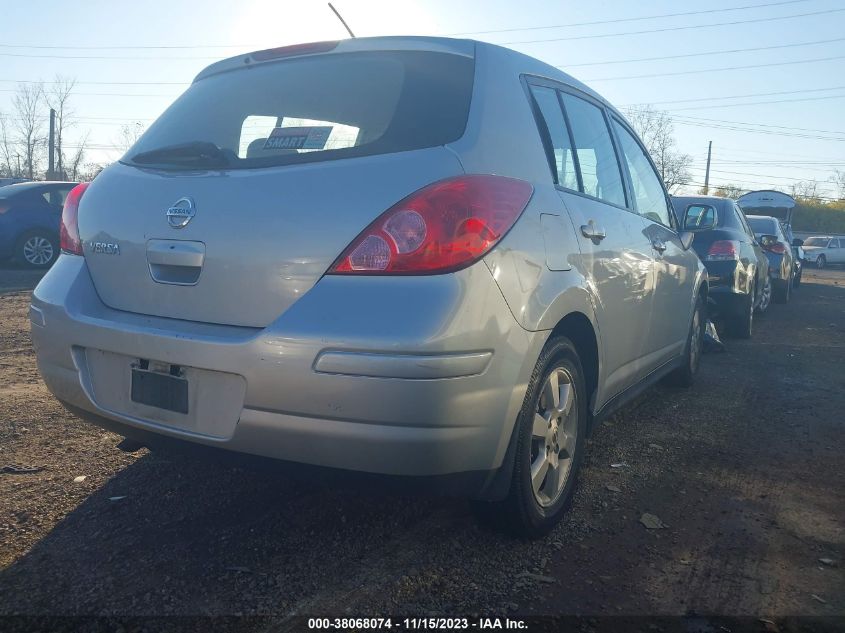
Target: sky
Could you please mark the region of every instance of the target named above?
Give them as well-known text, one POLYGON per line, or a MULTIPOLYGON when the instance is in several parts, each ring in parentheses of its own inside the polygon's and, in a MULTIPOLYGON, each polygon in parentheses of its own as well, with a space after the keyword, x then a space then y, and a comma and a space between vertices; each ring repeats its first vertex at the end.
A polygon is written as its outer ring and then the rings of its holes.
MULTIPOLYGON (((333 0, 356 36, 395 35, 444 35, 473 38, 507 46, 555 65, 589 85, 620 109, 633 104, 651 104, 672 114, 679 149, 693 157, 691 189, 703 184, 708 142, 714 142, 710 186, 729 183, 748 189, 778 189, 788 192, 795 181, 817 179, 825 195, 835 195, 829 181, 834 169, 845 170, 845 0, 654 0, 635 2, 628 0, 461 0, 333 0)), ((78 122, 68 134, 68 147, 87 134, 90 161, 107 161, 117 159, 121 125, 138 122, 149 124, 180 94, 203 67, 221 58, 265 48, 348 36, 324 1, 250 0, 146 0, 142 2, 79 0, 69 10, 67 2, 0 0, 0 113, 9 114, 17 81, 54 81, 56 74, 77 79, 72 105, 78 122)))

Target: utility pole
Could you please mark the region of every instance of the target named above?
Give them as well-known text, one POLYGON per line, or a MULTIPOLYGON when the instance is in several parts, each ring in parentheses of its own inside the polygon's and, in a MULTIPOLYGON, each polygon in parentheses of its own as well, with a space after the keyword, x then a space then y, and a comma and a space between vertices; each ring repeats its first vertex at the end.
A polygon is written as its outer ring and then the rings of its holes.
POLYGON ((48 167, 47 180, 55 180, 55 125, 56 111, 52 108, 50 108, 49 130, 48 151, 48 167))
POLYGON ((708 196, 709 192, 709 180, 711 160, 712 145, 712 141, 709 141, 708 150, 708 154, 707 158, 705 179, 704 186, 704 190, 703 194, 708 196))

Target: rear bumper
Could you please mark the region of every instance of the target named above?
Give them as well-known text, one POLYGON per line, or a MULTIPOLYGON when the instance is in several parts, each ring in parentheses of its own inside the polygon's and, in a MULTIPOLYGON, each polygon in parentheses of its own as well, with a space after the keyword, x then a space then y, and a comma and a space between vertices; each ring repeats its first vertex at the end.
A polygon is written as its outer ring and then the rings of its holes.
POLYGON ((708 272, 708 295, 713 301, 719 314, 729 316, 743 313, 746 309, 750 284, 750 280, 747 273, 737 261, 706 261, 705 265, 708 272))
POLYGON ((766 255, 769 262, 769 272, 772 279, 777 280, 786 279, 791 271, 784 270, 785 265, 784 256, 776 253, 767 252, 766 255))
POLYGON ((518 326, 484 264, 450 275, 410 278, 325 277, 272 325, 259 329, 204 324, 121 312, 105 306, 97 296, 83 258, 63 255, 34 291, 30 316, 39 369, 48 387, 58 399, 83 412, 90 421, 117 428, 239 452, 306 464, 388 475, 426 476, 495 471, 502 463, 529 376, 547 334, 527 332, 518 326), (194 404, 203 414, 182 415, 131 403, 128 394, 128 362, 141 358, 187 367, 189 376, 212 376, 219 381, 194 404))

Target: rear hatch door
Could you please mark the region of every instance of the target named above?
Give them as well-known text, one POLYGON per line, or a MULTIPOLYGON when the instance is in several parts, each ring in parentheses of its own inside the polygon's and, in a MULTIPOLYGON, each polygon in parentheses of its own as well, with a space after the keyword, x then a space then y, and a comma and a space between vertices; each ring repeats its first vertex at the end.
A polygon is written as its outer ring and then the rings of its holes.
POLYGON ((462 173, 460 162, 444 145, 460 138, 466 126, 473 81, 474 59, 466 54, 414 50, 398 51, 379 50, 316 55, 259 64, 237 70, 202 75, 150 128, 120 162, 101 173, 85 193, 79 208, 79 228, 87 263, 98 294, 107 305, 121 310, 181 319, 255 327, 265 327, 308 291, 361 230, 396 202, 431 182, 462 173))

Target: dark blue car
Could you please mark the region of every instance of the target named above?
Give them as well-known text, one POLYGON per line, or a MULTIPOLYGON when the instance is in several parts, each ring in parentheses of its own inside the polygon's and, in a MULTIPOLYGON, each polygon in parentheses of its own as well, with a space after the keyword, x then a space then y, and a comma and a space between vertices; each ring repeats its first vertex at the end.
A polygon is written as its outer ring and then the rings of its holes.
POLYGON ((49 268, 59 255, 59 226, 62 210, 66 196, 77 183, 69 182, 27 182, 0 187, 0 259, 13 259, 26 266, 37 268, 49 268))

